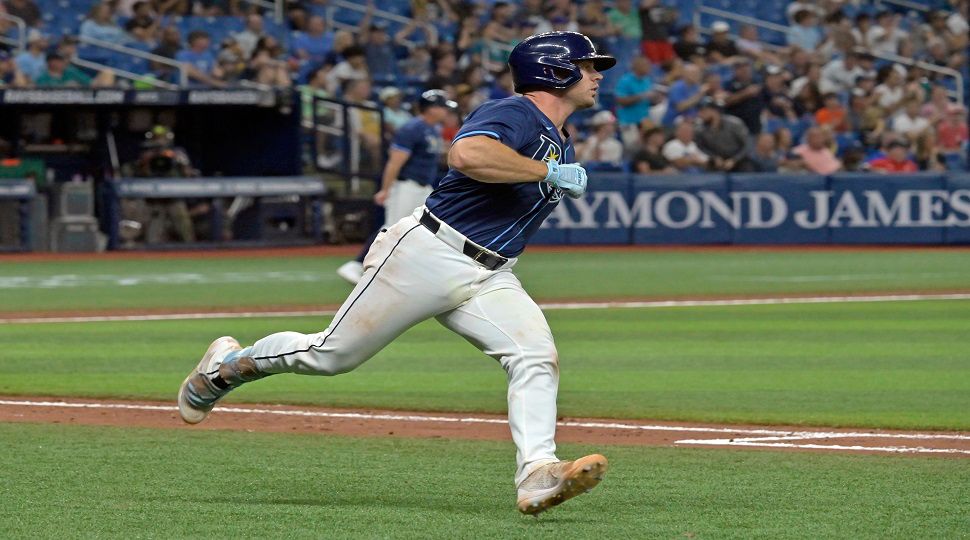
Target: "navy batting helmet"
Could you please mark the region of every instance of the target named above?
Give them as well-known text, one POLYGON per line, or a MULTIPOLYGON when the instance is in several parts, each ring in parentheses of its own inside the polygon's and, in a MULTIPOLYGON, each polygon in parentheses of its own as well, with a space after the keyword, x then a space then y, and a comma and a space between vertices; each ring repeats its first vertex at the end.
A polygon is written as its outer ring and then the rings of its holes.
POLYGON ((591 40, 581 33, 564 31, 538 34, 527 38, 515 46, 509 57, 509 64, 513 77, 515 91, 520 92, 525 88, 536 86, 557 89, 566 89, 582 79, 582 74, 575 62, 583 60, 593 60, 596 71, 604 71, 616 65, 615 58, 597 53, 591 40))
POLYGON ((449 99, 444 91, 439 89, 433 89, 423 92, 420 96, 418 106, 420 111, 423 111, 428 108, 434 106, 439 106, 453 109, 457 108, 457 103, 449 99))

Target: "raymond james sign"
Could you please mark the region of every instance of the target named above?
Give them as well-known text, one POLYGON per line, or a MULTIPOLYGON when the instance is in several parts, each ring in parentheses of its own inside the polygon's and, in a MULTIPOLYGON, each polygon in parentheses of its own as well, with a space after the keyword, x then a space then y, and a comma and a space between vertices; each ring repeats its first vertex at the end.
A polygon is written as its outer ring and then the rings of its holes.
POLYGON ((646 177, 618 174, 592 175, 590 181, 591 190, 582 200, 564 199, 547 219, 536 241, 555 243, 970 243, 970 175, 923 175, 901 176, 866 175, 806 176, 723 175, 646 177))

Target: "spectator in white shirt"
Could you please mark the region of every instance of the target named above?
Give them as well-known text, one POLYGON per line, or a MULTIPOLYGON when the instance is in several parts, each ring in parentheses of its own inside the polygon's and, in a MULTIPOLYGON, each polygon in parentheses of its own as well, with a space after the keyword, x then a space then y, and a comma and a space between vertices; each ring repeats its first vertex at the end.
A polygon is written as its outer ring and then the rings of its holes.
POLYGON ((264 22, 262 16, 254 13, 246 16, 246 26, 244 30, 233 35, 236 42, 242 50, 245 58, 250 58, 259 40, 264 34, 264 22))
POLYGON ((866 73, 866 69, 861 66, 859 61, 860 53, 855 51, 850 51, 843 59, 835 59, 829 62, 822 68, 819 89, 821 93, 839 93, 851 91, 855 86, 858 78, 866 73))
POLYGON ((363 80, 371 78, 367 66, 365 53, 362 47, 356 45, 352 45, 343 50, 343 54, 344 60, 338 63, 330 72, 327 77, 327 90, 333 94, 337 94, 346 81, 353 80, 363 80))
POLYGON ((892 124, 892 131, 905 136, 912 142, 916 140, 924 131, 931 127, 929 120, 920 114, 921 104, 919 99, 911 98, 905 102, 904 109, 897 114, 893 119, 892 124))
POLYGON ((695 172, 703 170, 710 158, 700 150, 694 141, 694 129, 691 120, 681 119, 675 128, 675 136, 663 146, 662 154, 679 172, 695 172))
POLYGON ((623 157, 623 145, 617 138, 617 121, 612 112, 605 110, 597 113, 593 116, 590 122, 593 129, 592 134, 581 143, 577 144, 576 155, 579 162, 619 163, 623 157))
POLYGON ((904 95, 904 84, 907 71, 904 67, 898 64, 891 66, 885 66, 879 70, 878 79, 880 82, 875 88, 873 92, 876 98, 878 105, 890 114, 894 112, 902 102, 904 95))
POLYGON ((898 54, 900 43, 908 38, 908 33, 899 28, 900 17, 888 11, 883 11, 876 15, 876 23, 867 33, 866 37, 869 45, 874 54, 898 54))

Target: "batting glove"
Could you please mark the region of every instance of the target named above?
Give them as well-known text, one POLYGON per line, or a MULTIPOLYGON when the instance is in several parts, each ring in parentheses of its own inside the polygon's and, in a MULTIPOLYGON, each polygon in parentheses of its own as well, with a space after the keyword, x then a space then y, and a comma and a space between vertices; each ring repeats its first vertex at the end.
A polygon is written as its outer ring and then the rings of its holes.
POLYGON ((586 191, 587 185, 587 174, 584 168, 578 164, 560 164, 551 160, 547 162, 547 174, 544 180, 553 186, 563 190, 570 197, 576 199, 581 198, 586 191))

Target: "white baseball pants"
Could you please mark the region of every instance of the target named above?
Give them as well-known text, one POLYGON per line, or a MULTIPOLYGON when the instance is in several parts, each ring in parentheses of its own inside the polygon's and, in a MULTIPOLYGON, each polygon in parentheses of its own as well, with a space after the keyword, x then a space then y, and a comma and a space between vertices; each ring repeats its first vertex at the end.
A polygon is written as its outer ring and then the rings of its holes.
POLYGON ((378 235, 364 262, 364 275, 325 331, 309 335, 293 332, 276 333, 254 343, 250 354, 263 372, 335 375, 352 371, 409 328, 432 317, 498 361, 508 374, 508 415, 513 440, 517 447, 516 486, 540 465, 557 460, 555 453, 556 402, 559 376, 557 352, 550 329, 543 314, 510 270, 516 261, 512 259, 502 268, 491 272, 459 251, 465 237, 444 223, 436 236, 418 222, 423 206, 378 235))
POLYGON ((431 186, 422 185, 412 180, 399 179, 392 184, 385 202, 385 228, 389 228, 397 222, 411 214, 417 207, 422 206, 433 190, 431 186))

